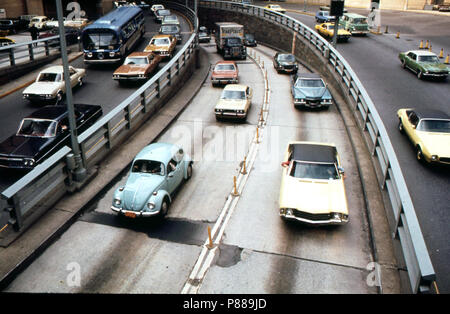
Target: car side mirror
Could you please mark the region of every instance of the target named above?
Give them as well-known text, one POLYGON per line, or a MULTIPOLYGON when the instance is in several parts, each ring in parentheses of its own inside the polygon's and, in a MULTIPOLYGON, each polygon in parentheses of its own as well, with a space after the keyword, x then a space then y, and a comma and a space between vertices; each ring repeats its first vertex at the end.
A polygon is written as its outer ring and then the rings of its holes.
POLYGON ((338 170, 341 175, 344 175, 345 173, 345 171, 343 167, 338 167, 338 170))
POLYGON ((282 167, 287 168, 289 165, 289 161, 284 161, 286 162, 282 162, 281 165, 282 167))

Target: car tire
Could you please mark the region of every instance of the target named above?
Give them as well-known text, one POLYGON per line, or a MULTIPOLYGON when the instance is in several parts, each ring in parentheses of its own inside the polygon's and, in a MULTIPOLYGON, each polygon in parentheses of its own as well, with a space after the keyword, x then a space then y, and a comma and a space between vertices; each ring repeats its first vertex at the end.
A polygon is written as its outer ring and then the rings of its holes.
POLYGON ((418 79, 421 80, 423 79, 423 75, 422 71, 419 70, 417 74, 418 79))
POLYGON ((404 130, 403 125, 401 120, 399 120, 398 127, 399 132, 402 134, 404 134, 404 130))
POLYGON ((56 99, 56 105, 60 104, 62 102, 63 96, 63 94, 60 90, 57 94, 56 99))
POLYGON ((161 204, 160 216, 163 217, 165 217, 167 215, 169 208, 170 204, 166 196, 163 200, 163 202, 161 204))
POLYGON ((424 158, 423 153, 419 145, 418 147, 417 145, 416 150, 416 158, 420 163, 424 163, 424 158))
POLYGON ((190 179, 192 176, 193 171, 192 167, 192 163, 189 163, 187 170, 186 179, 186 181, 190 179))
POLYGON ((406 63, 404 59, 401 61, 402 68, 405 69, 406 69, 406 63))

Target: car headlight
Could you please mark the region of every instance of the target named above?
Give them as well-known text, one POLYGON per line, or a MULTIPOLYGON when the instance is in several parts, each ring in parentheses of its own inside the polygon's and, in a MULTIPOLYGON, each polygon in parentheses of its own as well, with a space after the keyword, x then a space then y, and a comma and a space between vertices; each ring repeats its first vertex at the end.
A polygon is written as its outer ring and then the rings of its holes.
POLYGON ((155 204, 151 202, 150 201, 147 205, 148 209, 153 210, 155 208, 155 204))
POLYGON ((33 166, 35 162, 34 159, 24 159, 23 162, 25 166, 33 166))
POLYGON ((291 208, 287 208, 286 211, 286 215, 291 216, 293 215, 293 210, 291 208))
POLYGON ((115 198, 113 202, 114 202, 114 205, 118 207, 119 206, 121 205, 121 199, 117 198, 115 198))
POLYGON ((29 94, 23 94, 24 99, 25 98, 29 98, 29 94))
POLYGON ((324 99, 320 102, 324 103, 328 103, 327 104, 331 103, 331 99, 324 99))
POLYGON ((436 155, 432 155, 431 158, 432 161, 436 161, 440 158, 436 155))
POLYGON ((92 58, 93 57, 93 53, 91 52, 89 52, 85 55, 89 58, 92 58))
POLYGON ((115 52, 109 52, 109 56, 112 57, 116 56, 115 55, 115 52))
POLYGON ((47 94, 46 93, 45 98, 49 99, 53 98, 53 95, 51 94, 47 94))

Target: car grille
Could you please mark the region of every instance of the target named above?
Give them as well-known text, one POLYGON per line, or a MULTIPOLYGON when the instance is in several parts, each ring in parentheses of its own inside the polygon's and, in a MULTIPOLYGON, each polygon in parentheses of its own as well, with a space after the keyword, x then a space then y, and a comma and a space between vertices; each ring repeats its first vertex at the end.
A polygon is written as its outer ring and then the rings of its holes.
POLYGON ((294 210, 294 216, 308 220, 314 221, 318 221, 327 220, 331 219, 331 215, 329 213, 319 214, 313 214, 296 210, 294 210))
POLYGON ((240 47, 234 47, 232 48, 231 49, 231 53, 234 55, 239 55, 240 53, 240 47))
POLYGON ((294 65, 284 65, 283 68, 288 69, 293 69, 294 67, 294 65))
POLYGON ((24 167, 23 160, 18 158, 12 158, 0 157, 0 167, 13 168, 20 168, 24 167))
POLYGON ((366 31, 369 29, 365 26, 355 26, 355 30, 358 31, 366 31))

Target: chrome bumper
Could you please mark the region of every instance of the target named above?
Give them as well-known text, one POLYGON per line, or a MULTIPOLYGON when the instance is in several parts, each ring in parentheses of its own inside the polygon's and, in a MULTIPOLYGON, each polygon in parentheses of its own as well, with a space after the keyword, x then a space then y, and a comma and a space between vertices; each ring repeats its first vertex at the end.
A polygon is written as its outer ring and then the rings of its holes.
POLYGON ((160 212, 161 211, 150 212, 146 212, 140 211, 138 212, 125 210, 118 208, 114 206, 111 206, 111 210, 119 214, 125 215, 128 213, 137 215, 135 216, 138 217, 150 217, 158 215, 160 212))

